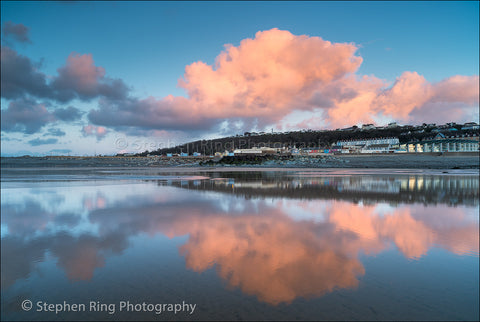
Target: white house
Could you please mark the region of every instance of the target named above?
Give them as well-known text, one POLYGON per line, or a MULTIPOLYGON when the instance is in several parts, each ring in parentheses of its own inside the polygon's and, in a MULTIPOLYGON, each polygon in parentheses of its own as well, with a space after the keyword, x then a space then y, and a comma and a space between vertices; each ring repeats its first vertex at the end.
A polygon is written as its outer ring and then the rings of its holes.
POLYGON ((399 138, 377 138, 373 139, 351 140, 337 141, 335 146, 341 147, 341 153, 383 153, 392 152, 398 147, 399 143, 399 138))
POLYGON ((469 123, 465 123, 461 129, 462 130, 476 130, 480 128, 480 127, 477 123, 473 122, 467 122, 469 123))
POLYGON ((363 124, 361 129, 364 130, 376 129, 374 128, 376 127, 372 124, 363 124))
POLYGON ((369 139, 353 140, 349 140, 337 141, 336 145, 341 146, 366 146, 380 144, 387 144, 394 145, 399 144, 399 139, 397 138, 377 138, 373 139, 369 139))

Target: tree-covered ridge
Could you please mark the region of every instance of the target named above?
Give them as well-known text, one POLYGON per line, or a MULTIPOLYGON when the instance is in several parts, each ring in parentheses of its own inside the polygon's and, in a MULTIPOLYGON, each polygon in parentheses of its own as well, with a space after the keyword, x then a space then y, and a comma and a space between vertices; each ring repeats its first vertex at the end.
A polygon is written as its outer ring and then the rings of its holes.
POLYGON ((211 155, 217 152, 224 152, 225 150, 244 149, 263 146, 279 148, 283 147, 310 148, 317 147, 322 149, 328 149, 338 141, 343 140, 352 140, 393 137, 397 137, 401 144, 409 142, 419 141, 435 137, 439 132, 448 137, 453 136, 478 137, 480 132, 479 129, 466 129, 462 130, 463 124, 450 123, 440 126, 424 124, 417 126, 408 125, 392 127, 376 128, 366 130, 355 126, 349 128, 343 129, 316 131, 312 130, 293 131, 280 133, 273 133, 263 132, 259 133, 251 132, 246 132, 242 135, 233 136, 207 140, 200 140, 173 147, 159 149, 155 151, 145 151, 137 155, 162 155, 168 153, 185 153, 192 154, 196 152, 206 155, 211 155))

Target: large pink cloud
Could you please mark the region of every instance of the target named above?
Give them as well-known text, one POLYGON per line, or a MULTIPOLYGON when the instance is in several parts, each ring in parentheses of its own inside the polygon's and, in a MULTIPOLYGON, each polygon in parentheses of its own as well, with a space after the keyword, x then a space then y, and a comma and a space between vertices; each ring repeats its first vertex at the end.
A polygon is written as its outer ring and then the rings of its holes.
POLYGON ((326 86, 332 82, 356 71, 362 62, 362 58, 354 55, 357 47, 352 44, 333 44, 318 37, 296 36, 287 31, 274 29, 257 33, 254 39, 244 39, 238 47, 226 44, 225 49, 216 59, 214 67, 199 61, 186 67, 184 78, 178 84, 187 90, 190 99, 199 105, 198 107, 215 117, 258 117, 271 120, 277 119, 279 113, 283 114, 295 108, 308 108, 297 104, 302 101, 306 102, 318 89, 326 86))
POLYGON ((464 76, 456 75, 436 83, 430 83, 424 77, 416 72, 405 72, 391 85, 373 76, 365 76, 347 77, 336 84, 338 88, 351 88, 356 90, 357 96, 351 99, 341 101, 334 98, 334 107, 328 110, 323 119, 330 125, 334 127, 365 123, 377 123, 376 119, 380 117, 405 123, 417 124, 424 122, 432 122, 463 121, 470 120, 478 108, 479 76, 464 76))
POLYGON ((437 83, 430 83, 422 76, 415 72, 404 72, 396 81, 392 87, 382 92, 374 98, 371 107, 377 111, 398 120, 403 120, 408 121, 421 119, 423 121, 431 120, 436 111, 446 103, 451 112, 457 111, 457 113, 451 113, 450 118, 461 117, 462 110, 468 109, 472 110, 474 105, 478 106, 479 86, 479 76, 463 76, 457 75, 443 80, 437 83))
POLYGON ((59 76, 57 80, 59 85, 74 89, 85 94, 93 96, 96 94, 97 84, 101 78, 105 77, 105 69, 94 65, 92 54, 79 55, 81 54, 71 53, 67 59, 66 65, 58 69, 59 76))
POLYGON ((362 75, 357 72, 364 59, 357 54, 358 46, 353 43, 334 43, 315 36, 295 35, 288 31, 275 29, 257 32, 254 37, 242 40, 238 46, 227 44, 222 52, 217 56, 213 65, 198 61, 186 66, 184 75, 177 84, 186 91, 187 97, 169 95, 163 98, 132 96, 130 89, 122 80, 108 77, 104 68, 95 64, 92 54, 71 53, 63 66, 57 69, 58 74, 48 81, 46 75, 37 71, 34 63, 7 47, 2 47, 2 98, 15 99, 27 97, 52 100, 63 103, 76 99, 85 100, 100 99, 98 107, 87 114, 91 123, 130 132, 134 127, 140 130, 195 131, 211 131, 219 128, 225 120, 239 124, 246 130, 275 126, 279 128, 332 128, 364 123, 375 123, 387 120, 413 124, 425 122, 470 121, 478 113, 479 75, 455 75, 433 83, 414 71, 405 71, 393 82, 378 78, 374 75, 362 75), (296 113, 297 118, 291 116, 296 113))
POLYGON ((392 87, 382 92, 374 98, 371 108, 398 119, 407 119, 411 111, 416 107, 424 105, 433 95, 433 90, 432 85, 427 82, 424 77, 414 72, 404 72, 395 82, 392 87))
POLYGON ((468 104, 474 105, 479 103, 479 76, 465 76, 457 75, 445 79, 439 82, 434 84, 434 94, 431 101, 446 102, 464 102, 468 104))
POLYGON ((109 126, 134 126, 152 129, 183 130, 199 129, 208 131, 225 120, 242 121, 246 130, 254 124, 260 127, 273 125, 291 127, 307 127, 314 128, 321 124, 326 127, 335 127, 370 122, 375 123, 379 118, 413 123, 433 121, 434 115, 449 121, 470 120, 478 103, 478 76, 466 76, 456 75, 432 84, 415 71, 404 72, 392 84, 373 75, 359 75, 357 71, 364 59, 356 54, 358 47, 352 43, 332 43, 321 38, 304 35, 294 35, 288 31, 275 29, 257 32, 255 37, 242 40, 238 46, 227 44, 211 66, 201 61, 186 66, 184 75, 177 84, 188 93, 188 98, 168 96, 162 99, 132 99, 127 102, 114 102, 107 100, 88 115, 93 123, 109 126), (291 121, 291 115, 300 111, 305 115, 299 120, 291 121))
POLYGON ((206 115, 216 118, 228 118, 235 117, 258 118, 259 124, 276 123, 293 111, 304 110, 313 111, 312 116, 304 119, 299 125, 303 127, 313 127, 320 119, 325 124, 332 126, 342 126, 366 122, 374 122, 380 116, 394 120, 408 122, 430 121, 434 111, 445 109, 445 103, 449 104, 450 110, 457 113, 450 113, 448 120, 466 118, 478 104, 478 76, 466 76, 456 75, 436 83, 430 83, 424 77, 415 72, 404 72, 392 85, 372 75, 356 75, 363 58, 355 55, 357 48, 354 44, 337 43, 333 44, 318 37, 296 36, 287 31, 274 29, 257 33, 254 39, 244 39, 238 47, 226 44, 225 49, 216 59, 214 67, 201 62, 196 62, 186 67, 184 78, 178 84, 188 92, 195 114, 206 115))
POLYGON ((149 98, 145 99, 132 99, 127 102, 114 102, 106 100, 88 115, 93 123, 111 126, 142 126, 150 128, 204 129, 208 129, 226 119, 240 119, 248 122, 254 119, 260 126, 278 121, 293 110, 299 109, 310 110, 316 107, 319 100, 318 88, 325 89, 325 100, 333 94, 341 98, 355 93, 353 89, 345 88, 332 88, 331 84, 355 72, 362 62, 362 58, 355 55, 357 48, 354 44, 328 42, 318 37, 296 36, 287 31, 273 29, 257 33, 254 39, 244 39, 238 47, 226 45, 224 50, 217 56, 214 67, 199 61, 186 66, 184 77, 179 80, 179 86, 187 91, 188 98, 168 96, 162 99, 149 98))
POLYGON ((81 55, 73 52, 68 57, 65 65, 57 69, 58 75, 50 84, 55 93, 56 100, 67 101, 77 98, 84 100, 100 97, 105 97, 113 99, 125 99, 129 90, 122 80, 118 79, 113 79, 105 76, 105 68, 95 65, 92 55, 88 54, 81 55))

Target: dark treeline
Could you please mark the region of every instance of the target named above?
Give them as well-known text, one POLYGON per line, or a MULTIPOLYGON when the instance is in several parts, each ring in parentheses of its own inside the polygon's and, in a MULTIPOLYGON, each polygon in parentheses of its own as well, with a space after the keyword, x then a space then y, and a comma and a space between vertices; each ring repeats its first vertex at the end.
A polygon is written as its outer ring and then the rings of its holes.
MULTIPOLYGON (((279 148, 284 147, 311 148, 315 147, 327 149, 340 140, 350 140, 389 137, 397 137, 401 144, 409 142, 432 138, 437 134, 432 127, 422 126, 415 127, 411 126, 401 126, 393 128, 389 128, 362 130, 355 126, 349 130, 315 131, 311 130, 280 133, 266 133, 260 134, 247 132, 243 135, 207 140, 200 140, 173 147, 159 149, 155 151, 146 151, 137 155, 162 155, 168 153, 186 153, 191 154, 197 152, 206 155, 211 155, 217 152, 224 152, 225 150, 244 149, 255 147, 266 147, 279 148)), ((457 135, 468 135, 479 134, 479 130, 461 130, 462 125, 453 125, 458 131, 442 131, 446 136, 457 135)))

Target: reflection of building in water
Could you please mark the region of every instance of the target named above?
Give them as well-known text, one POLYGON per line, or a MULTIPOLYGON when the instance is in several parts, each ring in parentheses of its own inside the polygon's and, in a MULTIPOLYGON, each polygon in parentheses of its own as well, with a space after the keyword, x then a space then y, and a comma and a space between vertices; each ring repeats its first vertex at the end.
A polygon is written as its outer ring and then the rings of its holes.
POLYGON ((374 178, 352 177, 347 181, 345 180, 341 182, 337 187, 339 191, 346 191, 367 192, 388 193, 392 194, 400 192, 400 183, 397 181, 391 181, 387 179, 383 178, 374 178))
POLYGON ((479 185, 479 180, 478 176, 467 177, 447 176, 443 177, 433 176, 411 176, 407 178, 400 178, 401 185, 401 189, 405 191, 435 190, 437 190, 445 193, 449 193, 467 195, 471 193, 475 194, 476 190, 478 193, 479 185))
POLYGON ((271 183, 251 181, 252 182, 245 182, 229 183, 234 186, 232 187, 239 188, 251 188, 266 189, 275 188, 279 187, 279 185, 275 183, 271 183))
POLYGON ((384 201, 396 203, 443 203, 451 205, 461 204, 472 205, 479 205, 479 179, 477 175, 471 176, 405 175, 378 176, 374 175, 368 176, 363 175, 339 176, 326 176, 312 177, 307 175, 299 176, 290 177, 264 178, 257 180, 248 180, 244 178, 226 178, 210 180, 203 180, 192 182, 187 180, 182 182, 172 181, 166 184, 189 189, 211 190, 253 197, 279 197, 307 199, 320 199, 331 198, 345 200, 372 202, 379 202, 384 201))

